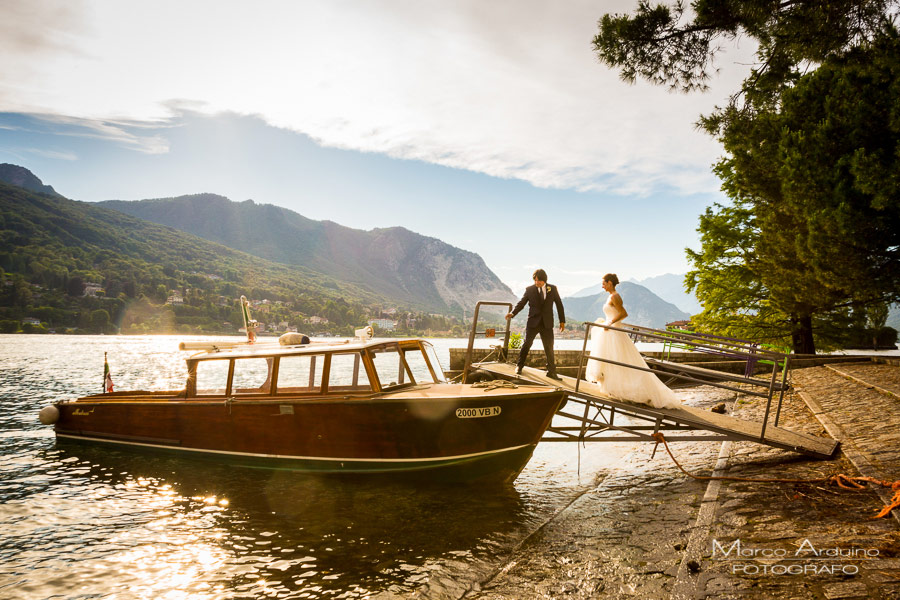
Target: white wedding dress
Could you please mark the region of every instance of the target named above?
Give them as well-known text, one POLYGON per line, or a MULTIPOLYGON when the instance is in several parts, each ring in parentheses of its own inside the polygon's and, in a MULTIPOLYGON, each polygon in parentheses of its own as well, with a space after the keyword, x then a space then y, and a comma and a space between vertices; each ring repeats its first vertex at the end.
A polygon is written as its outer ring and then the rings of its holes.
MULTIPOLYGON (((587 380, 600 386, 603 392, 617 399, 649 405, 658 408, 677 408, 681 406, 673 391, 664 385, 655 374, 597 360, 588 360, 586 375, 587 380)), ((612 360, 622 363, 647 368, 647 364, 634 344, 625 332, 612 330, 601 327, 593 327, 591 337, 591 356, 612 360)), ((606 320, 597 319, 597 323, 609 322, 615 317, 616 311, 608 300, 603 309, 606 320)))

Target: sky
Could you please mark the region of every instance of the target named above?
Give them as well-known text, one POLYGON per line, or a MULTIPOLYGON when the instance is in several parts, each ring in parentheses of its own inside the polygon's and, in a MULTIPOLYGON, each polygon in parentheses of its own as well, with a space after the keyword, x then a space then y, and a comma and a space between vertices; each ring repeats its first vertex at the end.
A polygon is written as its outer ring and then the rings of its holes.
POLYGON ((0 161, 24 166, 67 198, 84 201, 137 200, 207 192, 286 207, 305 216, 361 229, 401 226, 476 253, 517 294, 530 283, 533 270, 541 266, 565 296, 597 283, 609 271, 626 280, 687 271, 684 247, 698 248, 697 218, 710 204, 726 201, 711 170, 722 148, 694 125, 737 90, 751 63, 752 47, 728 48, 706 93, 679 94, 641 82, 628 84, 596 58, 590 45, 604 12, 632 12, 637 0, 548 2, 539 0, 442 0, 202 1, 182 2, 0 0, 0 161))

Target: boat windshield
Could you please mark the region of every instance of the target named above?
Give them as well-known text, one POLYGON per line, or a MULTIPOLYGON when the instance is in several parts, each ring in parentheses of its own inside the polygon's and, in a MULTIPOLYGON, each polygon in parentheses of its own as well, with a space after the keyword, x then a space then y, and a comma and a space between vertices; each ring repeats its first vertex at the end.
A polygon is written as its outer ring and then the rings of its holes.
POLYGON ((418 344, 387 344, 369 349, 382 390, 404 385, 430 383, 439 383, 444 381, 443 373, 431 346, 424 343, 424 348, 418 344))
POLYGON ((416 383, 405 362, 402 358, 398 344, 389 344, 374 347, 369 350, 382 390, 416 383))
POLYGON ((434 347, 429 343, 423 342, 422 347, 430 363, 436 382, 442 383, 447 381, 442 367, 439 361, 434 347))
POLYGON ((417 383, 436 383, 444 381, 443 373, 434 353, 433 348, 428 344, 422 344, 423 347, 415 346, 402 346, 405 360, 417 383), (431 353, 427 352, 431 349, 431 353))

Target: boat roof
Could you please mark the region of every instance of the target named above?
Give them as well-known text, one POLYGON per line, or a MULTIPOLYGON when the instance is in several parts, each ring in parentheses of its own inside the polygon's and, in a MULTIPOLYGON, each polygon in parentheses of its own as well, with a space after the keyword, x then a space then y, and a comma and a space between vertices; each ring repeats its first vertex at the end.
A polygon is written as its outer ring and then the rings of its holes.
POLYGON ((412 345, 420 343, 430 345, 429 341, 418 338, 405 338, 370 340, 363 341, 358 338, 353 338, 340 341, 314 341, 307 344, 297 345, 282 345, 277 342, 250 343, 220 342, 181 343, 180 350, 201 350, 195 354, 191 355, 187 360, 199 360, 233 358, 279 356, 300 354, 319 354, 329 352, 358 352, 367 348, 396 344, 412 345))

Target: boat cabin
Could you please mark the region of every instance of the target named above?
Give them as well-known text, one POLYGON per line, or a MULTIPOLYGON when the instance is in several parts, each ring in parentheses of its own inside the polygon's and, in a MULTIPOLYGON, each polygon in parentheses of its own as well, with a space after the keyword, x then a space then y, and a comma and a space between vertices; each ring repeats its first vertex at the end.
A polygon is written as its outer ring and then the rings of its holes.
POLYGON ((187 398, 224 397, 318 396, 325 395, 369 395, 421 384, 446 383, 445 377, 432 344, 418 339, 407 340, 282 347, 260 346, 222 351, 214 349, 187 358, 188 377, 185 394, 187 398))

